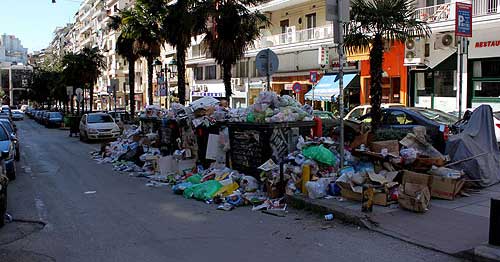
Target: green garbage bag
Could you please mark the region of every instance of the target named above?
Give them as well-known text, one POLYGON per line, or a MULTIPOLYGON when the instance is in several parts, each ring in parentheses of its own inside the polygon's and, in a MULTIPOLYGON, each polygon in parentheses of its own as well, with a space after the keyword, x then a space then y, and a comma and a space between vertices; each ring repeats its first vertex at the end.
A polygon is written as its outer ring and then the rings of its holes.
POLYGON ((186 179, 186 182, 189 182, 193 184, 200 184, 202 177, 200 174, 196 174, 194 175, 193 175, 186 179))
POLYGON ((183 195, 187 198, 194 198, 200 200, 207 200, 212 199, 222 186, 222 184, 217 181, 213 180, 210 180, 203 183, 194 185, 185 189, 183 195))
POLYGON ((336 157, 335 156, 330 150, 326 148, 322 145, 318 146, 313 146, 307 147, 302 150, 302 154, 306 157, 327 165, 332 166, 334 166, 336 161, 336 157))

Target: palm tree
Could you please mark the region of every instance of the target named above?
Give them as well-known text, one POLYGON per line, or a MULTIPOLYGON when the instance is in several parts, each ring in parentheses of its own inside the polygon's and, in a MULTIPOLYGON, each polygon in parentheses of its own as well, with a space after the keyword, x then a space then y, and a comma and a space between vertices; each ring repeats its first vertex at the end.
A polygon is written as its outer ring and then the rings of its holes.
POLYGON ((178 72, 178 83, 179 104, 185 104, 186 87, 185 71, 186 51, 191 44, 191 37, 196 36, 204 32, 206 27, 207 17, 209 11, 208 7, 209 1, 185 0, 178 0, 169 6, 168 1, 164 1, 166 13, 164 16, 160 17, 163 36, 167 43, 176 48, 176 61, 178 72))
POLYGON ((130 109, 131 117, 134 118, 135 116, 135 63, 140 56, 140 45, 137 40, 133 36, 133 26, 135 23, 132 11, 130 10, 124 10, 120 12, 120 15, 111 17, 111 21, 108 25, 109 28, 113 30, 120 30, 121 32, 116 42, 116 52, 127 60, 128 66, 129 78, 128 76, 129 86, 129 93, 130 109))
POLYGON ((370 50, 370 68, 371 84, 370 89, 371 101, 372 129, 375 130, 379 127, 381 118, 381 111, 380 107, 382 95, 382 82, 384 46, 384 41, 394 42, 399 41, 403 42, 410 38, 417 37, 428 37, 430 34, 430 30, 426 23, 415 19, 414 12, 415 5, 413 0, 353 0, 351 4, 351 21, 347 24, 346 29, 345 45, 348 50, 355 51, 370 50))
POLYGON ((259 4, 260 0, 229 0, 218 2, 212 6, 211 15, 215 29, 211 30, 207 30, 207 35, 205 39, 210 51, 216 62, 222 66, 223 72, 223 80, 225 88, 226 99, 229 101, 232 94, 231 82, 232 74, 231 70, 233 65, 243 56, 248 46, 252 44, 260 35, 259 26, 264 25, 266 26, 270 23, 266 16, 257 11, 250 11, 247 6, 253 6, 259 4))
POLYGON ((80 74, 82 78, 82 82, 87 84, 89 88, 90 104, 90 112, 92 112, 93 107, 93 103, 94 85, 97 81, 98 77, 102 74, 102 71, 106 66, 104 59, 104 57, 100 52, 98 48, 89 48, 85 47, 87 48, 83 48, 79 54, 82 70, 80 74))
MULTIPOLYGON (((80 57, 78 54, 70 52, 64 55, 62 59, 63 71, 62 69, 63 76, 63 80, 67 86, 73 86, 73 94, 76 88, 83 88, 82 82, 80 77, 80 73, 82 72, 80 57)), ((74 103, 73 105, 74 94, 70 98, 70 105, 71 113, 74 114, 74 103)), ((77 109, 79 115, 79 106, 77 109)))

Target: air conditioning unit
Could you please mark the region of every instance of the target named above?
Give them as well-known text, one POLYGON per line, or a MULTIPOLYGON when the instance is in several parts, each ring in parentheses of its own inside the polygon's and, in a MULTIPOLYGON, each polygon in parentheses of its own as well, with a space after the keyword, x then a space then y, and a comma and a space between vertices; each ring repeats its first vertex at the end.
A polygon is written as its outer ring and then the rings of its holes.
POLYGON ((434 49, 441 49, 452 48, 456 47, 455 35, 451 32, 447 32, 445 33, 441 33, 436 35, 434 43, 434 49))
POLYGON ((405 52, 404 65, 407 66, 421 65, 424 64, 425 48, 425 39, 421 38, 414 38, 412 39, 408 39, 405 43, 405 52))
POLYGON ((291 26, 286 28, 286 43, 292 43, 296 41, 296 30, 295 26, 291 26))

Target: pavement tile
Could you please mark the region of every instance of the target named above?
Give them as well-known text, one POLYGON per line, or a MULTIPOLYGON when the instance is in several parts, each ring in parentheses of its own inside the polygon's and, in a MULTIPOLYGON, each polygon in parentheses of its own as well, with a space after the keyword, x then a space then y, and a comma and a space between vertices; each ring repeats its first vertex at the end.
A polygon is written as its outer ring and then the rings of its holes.
POLYGON ((491 201, 490 200, 486 200, 488 201, 485 201, 477 203, 477 205, 486 207, 490 208, 491 201))
POLYGON ((457 208, 454 210, 462 212, 479 216, 489 218, 490 211, 489 207, 482 206, 478 205, 468 205, 468 206, 457 208))

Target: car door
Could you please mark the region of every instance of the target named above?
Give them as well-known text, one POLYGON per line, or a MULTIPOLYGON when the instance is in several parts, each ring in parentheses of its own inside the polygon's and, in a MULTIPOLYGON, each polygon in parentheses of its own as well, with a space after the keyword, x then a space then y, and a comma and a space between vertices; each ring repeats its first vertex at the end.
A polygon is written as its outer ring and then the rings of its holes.
POLYGON ((410 132, 412 131, 414 127, 419 126, 413 117, 402 110, 383 110, 382 113, 382 127, 388 128, 392 128, 396 129, 403 130, 410 132))

